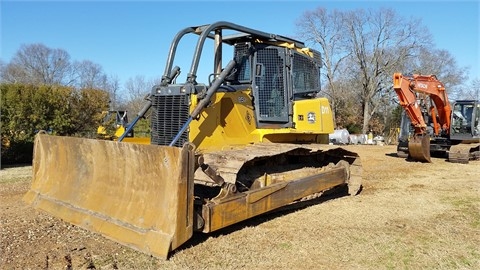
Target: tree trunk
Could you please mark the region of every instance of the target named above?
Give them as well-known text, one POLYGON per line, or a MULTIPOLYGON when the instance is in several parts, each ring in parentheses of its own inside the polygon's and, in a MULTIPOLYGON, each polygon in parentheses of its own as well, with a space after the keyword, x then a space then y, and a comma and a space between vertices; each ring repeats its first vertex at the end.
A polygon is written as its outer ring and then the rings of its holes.
POLYGON ((363 125, 362 130, 363 134, 367 134, 369 130, 370 112, 369 113, 370 109, 369 102, 366 100, 365 99, 363 114, 363 125))

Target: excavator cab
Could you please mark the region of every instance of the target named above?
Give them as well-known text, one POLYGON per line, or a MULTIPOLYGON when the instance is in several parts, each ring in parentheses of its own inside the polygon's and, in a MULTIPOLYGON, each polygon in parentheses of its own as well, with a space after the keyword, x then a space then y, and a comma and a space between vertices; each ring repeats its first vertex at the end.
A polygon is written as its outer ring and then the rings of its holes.
POLYGON ((451 145, 447 155, 450 162, 463 163, 467 163, 471 160, 476 160, 480 159, 480 105, 479 101, 471 100, 458 100, 452 104, 452 111, 450 133, 450 139, 449 141, 451 145))
POLYGON ((480 137, 480 106, 479 102, 472 100, 459 100, 461 101, 456 101, 453 105, 451 133, 451 139, 460 140, 468 140, 480 137))

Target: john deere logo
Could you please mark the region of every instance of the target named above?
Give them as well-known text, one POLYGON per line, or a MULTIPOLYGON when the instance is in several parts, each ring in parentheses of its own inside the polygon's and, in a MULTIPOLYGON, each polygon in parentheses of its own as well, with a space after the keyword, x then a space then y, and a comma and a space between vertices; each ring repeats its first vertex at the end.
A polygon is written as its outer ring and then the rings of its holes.
POLYGON ((316 122, 316 117, 314 112, 309 112, 307 116, 307 118, 308 122, 312 124, 316 122))

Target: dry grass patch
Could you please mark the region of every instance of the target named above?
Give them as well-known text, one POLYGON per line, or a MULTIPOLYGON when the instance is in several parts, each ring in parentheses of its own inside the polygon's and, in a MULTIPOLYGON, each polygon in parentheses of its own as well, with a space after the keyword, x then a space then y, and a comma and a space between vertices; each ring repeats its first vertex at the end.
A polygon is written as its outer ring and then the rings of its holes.
POLYGON ((327 200, 319 199, 309 206, 273 212, 208 235, 195 234, 192 240, 173 253, 169 261, 162 261, 121 246, 104 238, 35 211, 21 202, 21 197, 28 187, 31 170, 10 175, 6 180, 2 171, 0 211, 2 217, 0 247, 3 256, 0 260, 0 269, 34 269, 45 268, 47 255, 50 269, 64 268, 68 261, 64 258, 69 255, 74 269, 84 269, 93 266, 97 269, 480 269, 480 252, 478 248, 480 241, 480 163, 454 164, 434 158, 432 163, 409 162, 401 158, 394 157, 395 146, 345 146, 349 150, 359 153, 364 167, 364 188, 359 196, 333 196, 327 200))

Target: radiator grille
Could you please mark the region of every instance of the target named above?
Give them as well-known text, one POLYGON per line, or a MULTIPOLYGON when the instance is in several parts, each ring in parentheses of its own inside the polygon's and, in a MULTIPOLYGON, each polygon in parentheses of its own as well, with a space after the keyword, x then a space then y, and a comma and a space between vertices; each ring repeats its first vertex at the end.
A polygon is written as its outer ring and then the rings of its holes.
MULTIPOLYGON (((169 145, 182 127, 188 119, 189 115, 189 103, 187 95, 172 95, 168 96, 159 95, 152 97, 152 103, 151 132, 151 143, 158 145, 169 145)), ((174 146, 181 147, 186 142, 188 142, 188 133, 186 130, 175 144, 174 146)))

